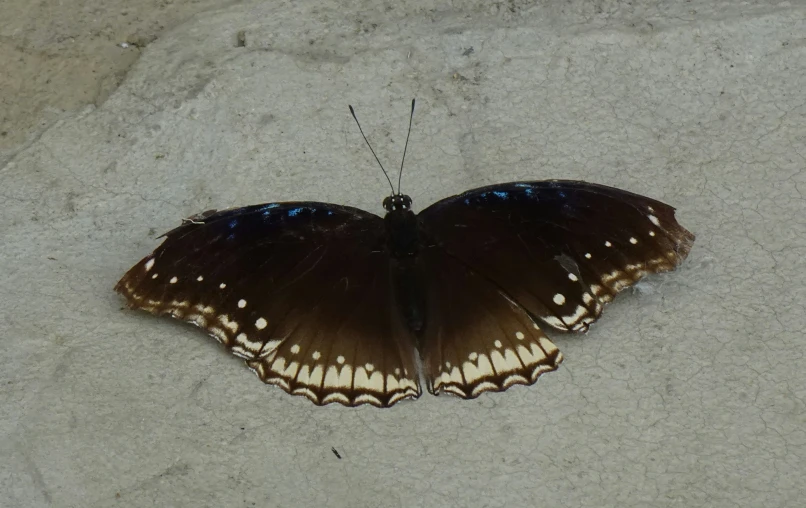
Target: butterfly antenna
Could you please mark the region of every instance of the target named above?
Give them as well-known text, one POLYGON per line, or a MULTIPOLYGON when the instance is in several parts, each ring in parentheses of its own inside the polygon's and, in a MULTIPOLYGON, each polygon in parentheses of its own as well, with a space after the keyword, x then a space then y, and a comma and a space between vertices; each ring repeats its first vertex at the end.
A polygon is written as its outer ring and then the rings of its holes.
POLYGON ((415 105, 415 99, 412 99, 411 107, 410 120, 406 141, 404 148, 403 156, 401 161, 401 165, 399 173, 398 186, 397 193, 400 194, 401 183, 403 167, 404 162, 410 135, 412 124, 413 116, 415 105))
POLYGON ((387 173, 363 132, 359 122, 352 106, 348 105, 350 111, 358 126, 360 132, 362 136, 369 148, 379 165, 389 184, 393 194, 393 196, 395 192, 394 187, 387 173))

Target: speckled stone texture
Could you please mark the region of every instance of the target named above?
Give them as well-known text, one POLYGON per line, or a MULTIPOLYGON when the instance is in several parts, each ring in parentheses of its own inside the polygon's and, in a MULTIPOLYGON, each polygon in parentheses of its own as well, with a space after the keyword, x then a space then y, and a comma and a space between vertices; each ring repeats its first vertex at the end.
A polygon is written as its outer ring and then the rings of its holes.
POLYGON ((1 505, 10 507, 285 506, 366 507, 800 507, 806 474, 806 311, 806 172, 806 106, 806 10, 801 3, 623 2, 478 2, 452 7, 446 2, 304 2, 239 3, 197 15, 151 42, 108 100, 64 117, 0 166, 0 479, 1 505), (279 200, 313 200, 341 203, 379 212, 386 185, 346 109, 353 103, 381 160, 393 168, 400 159, 412 96, 419 102, 402 186, 417 209, 467 188, 498 182, 558 178, 601 182, 675 205, 678 220, 698 237, 683 267, 618 297, 586 336, 551 334, 566 359, 557 372, 544 375, 536 385, 465 401, 443 395, 401 403, 390 409, 321 407, 263 384, 205 334, 181 324, 126 310, 112 288, 123 273, 158 244, 157 236, 203 210, 279 200))

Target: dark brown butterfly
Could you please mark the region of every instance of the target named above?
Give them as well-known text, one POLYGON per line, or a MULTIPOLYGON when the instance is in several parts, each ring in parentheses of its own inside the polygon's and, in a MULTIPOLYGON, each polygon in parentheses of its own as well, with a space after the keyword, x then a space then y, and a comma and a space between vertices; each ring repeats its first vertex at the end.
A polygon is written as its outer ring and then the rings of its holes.
POLYGON ((124 295, 131 307, 184 320, 201 327, 247 364, 264 381, 323 405, 334 401, 351 406, 365 404, 386 407, 421 394, 421 377, 430 393, 448 392, 471 399, 486 391, 502 391, 515 384, 533 384, 543 372, 556 370, 563 356, 540 328, 585 332, 615 295, 647 275, 674 269, 688 254, 695 237, 675 221, 674 208, 659 201, 610 187, 577 181, 550 180, 509 183, 479 188, 440 201, 414 215, 409 197, 394 191, 382 202, 387 214, 383 217, 355 208, 319 202, 271 203, 199 214, 165 235, 163 244, 127 272, 114 289, 124 295))

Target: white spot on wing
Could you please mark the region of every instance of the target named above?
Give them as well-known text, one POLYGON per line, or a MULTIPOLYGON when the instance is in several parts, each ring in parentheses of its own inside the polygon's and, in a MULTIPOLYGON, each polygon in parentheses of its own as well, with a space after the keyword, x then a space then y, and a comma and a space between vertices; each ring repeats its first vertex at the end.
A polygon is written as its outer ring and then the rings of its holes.
POLYGON ((471 352, 468 356, 469 360, 474 361, 476 361, 478 358, 478 354, 475 352, 471 352))
POLYGON ((525 335, 521 332, 519 331, 515 333, 515 337, 519 340, 523 340, 525 337, 525 335))
MULTIPOLYGON (((545 315, 547 316, 540 316, 544 321, 555 328, 560 329, 565 329, 567 328, 563 321, 554 316, 545 315)), ((536 329, 538 327, 535 325, 536 329)))
POLYGON ((259 330, 263 330, 267 325, 267 321, 262 317, 255 322, 255 327, 259 330))
POLYGON ((638 242, 639 241, 635 238, 633 237, 632 236, 629 240, 631 244, 637 244, 638 242))
POLYGON ((499 373, 510 372, 519 368, 521 364, 512 350, 506 349, 503 354, 497 350, 490 353, 490 358, 495 371, 499 373))
POLYGON ((218 319, 224 327, 228 329, 233 333, 237 332, 239 327, 238 323, 230 320, 228 315, 221 315, 218 319))
POLYGON ((569 280, 573 281, 574 282, 578 281, 578 277, 574 274, 573 273, 569 273, 568 276, 569 280))
POLYGON ((566 301, 564 296, 562 294, 558 293, 556 294, 555 294, 553 298, 553 302, 558 305, 563 305, 566 301))
POLYGON ((585 258, 589 259, 593 258, 592 257, 590 253, 586 253, 584 256, 585 258))
POLYGON ((611 242, 607 241, 606 240, 604 244, 606 247, 610 247, 612 246, 611 242))
POLYGON ((290 351, 292 354, 296 354, 299 353, 300 349, 299 345, 297 344, 296 344, 291 347, 290 351))
POLYGON ((242 299, 238 301, 238 307, 242 309, 243 308, 245 308, 247 304, 246 300, 242 299))
POLYGON ((173 277, 168 281, 172 284, 175 284, 178 280, 178 278, 174 276, 175 277, 173 277))
POLYGON ((308 382, 308 386, 321 386, 323 381, 323 368, 321 365, 317 365, 312 369, 308 382))
POLYGON ((259 341, 253 341, 249 340, 245 333, 241 333, 236 337, 236 341, 244 347, 250 353, 249 356, 253 357, 260 352, 263 347, 263 343, 259 341))
POLYGON ((388 392, 398 390, 400 387, 398 380, 393 375, 389 374, 388 373, 386 381, 387 391, 388 392))
POLYGON ((479 355, 478 363, 478 367, 479 373, 483 376, 490 376, 494 375, 493 367, 489 357, 484 354, 479 355))
POLYGON ((655 225, 657 226, 661 226, 660 225, 659 221, 656 216, 649 214, 651 215, 648 215, 649 220, 655 225))
POLYGON ((477 380, 481 378, 483 375, 478 367, 470 362, 464 362, 462 366, 462 372, 464 376, 468 383, 473 383, 477 380))
POLYGON ((624 277, 624 273, 617 269, 609 273, 602 276, 602 281, 607 284, 613 281, 617 281, 624 277))
POLYGON ((156 279, 158 276, 158 274, 156 273, 152 275, 152 279, 156 279))
POLYGON ((518 346, 517 353, 523 363, 527 365, 532 365, 540 362, 545 359, 545 354, 542 349, 539 348, 537 344, 529 344, 529 348, 522 346, 518 346))
POLYGON ((337 383, 342 387, 346 388, 350 388, 352 384, 353 372, 352 368, 348 365, 349 366, 344 366, 341 370, 339 374, 339 379, 337 383))
POLYGON ((204 280, 204 277, 200 275, 201 276, 198 276, 196 280, 200 282, 204 280))
POLYGON ((155 263, 155 259, 151 258, 153 259, 148 260, 145 265, 145 271, 147 272, 151 270, 155 263))
POLYGON ((228 338, 225 332, 221 328, 213 327, 208 329, 209 333, 217 340, 222 343, 226 343, 228 338))
POLYGON ((344 388, 339 381, 339 376, 337 367, 331 365, 327 370, 324 377, 324 387, 331 389, 335 389, 344 388))
POLYGON ((649 234, 649 236, 653 237, 655 236, 655 232, 654 231, 650 231, 649 234))
MULTIPOLYGON (((500 340, 496 340, 494 343, 495 347, 497 348, 501 348, 502 346, 502 344, 500 340)), ((449 368, 449 365, 448 366, 449 368)))
POLYGON ((377 392, 383 392, 383 375, 379 372, 375 372, 370 375, 364 367, 358 367, 355 372, 354 383, 355 388, 360 389, 365 389, 377 392))
POLYGON ((301 384, 308 384, 310 379, 310 365, 302 365, 302 366, 296 376, 297 382, 301 384))
POLYGON ((345 360, 345 359, 342 355, 338 356, 336 360, 339 365, 344 364, 345 360))
POLYGON ((582 306, 577 306, 574 313, 565 319, 570 323, 576 323, 579 319, 587 314, 587 309, 582 306))
POLYGON ((221 283, 219 286, 220 289, 222 289, 226 288, 226 284, 225 283, 221 283))
POLYGON ((312 355, 312 357, 314 360, 318 360, 321 356, 320 352, 316 351, 314 351, 312 355))

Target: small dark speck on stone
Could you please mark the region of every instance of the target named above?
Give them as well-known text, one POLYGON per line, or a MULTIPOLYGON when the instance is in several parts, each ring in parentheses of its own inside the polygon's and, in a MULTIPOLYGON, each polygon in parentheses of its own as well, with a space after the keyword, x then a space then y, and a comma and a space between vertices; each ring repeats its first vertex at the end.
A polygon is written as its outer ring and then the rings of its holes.
POLYGON ((246 34, 245 30, 241 30, 237 32, 236 39, 236 47, 246 47, 246 34))
POLYGON ((158 38, 156 34, 143 34, 135 33, 130 35, 126 39, 127 43, 138 48, 143 48, 158 38))
POLYGON ((148 236, 153 237, 156 233, 156 229, 154 228, 150 228, 148 232, 148 236))
POLYGON ((338 451, 334 448, 336 447, 332 447, 331 449, 335 456, 339 459, 341 459, 342 458, 338 451))
POLYGON ((9 134, 8 133, 7 131, 2 131, 1 133, 0 131, 0 136, 5 137, 9 134))
POLYGON ((474 48, 471 46, 463 51, 462 56, 466 56, 466 57, 473 53, 474 53, 474 48))

